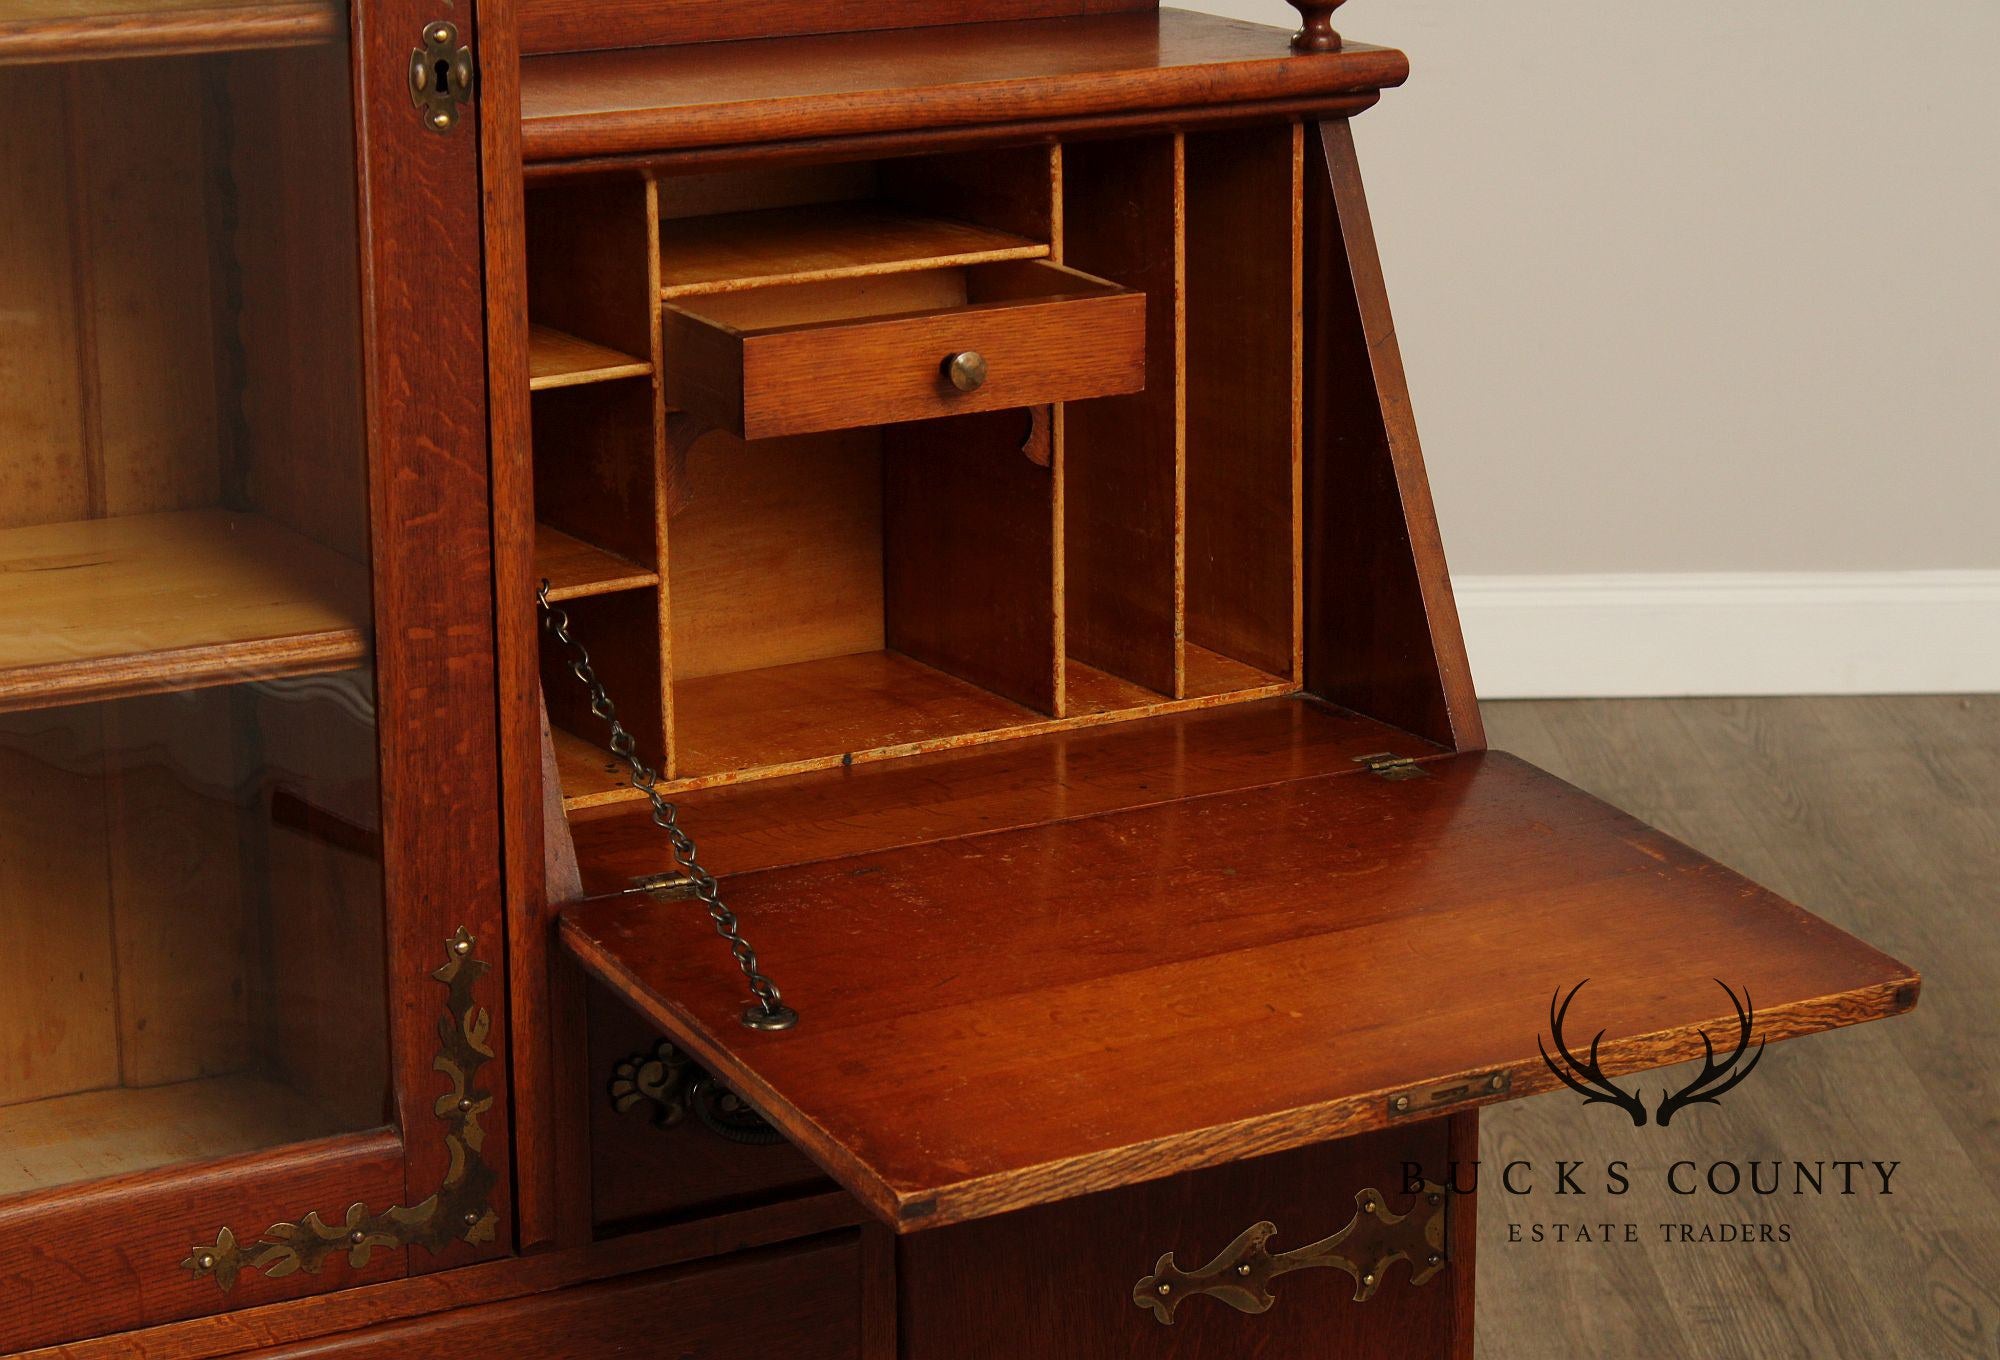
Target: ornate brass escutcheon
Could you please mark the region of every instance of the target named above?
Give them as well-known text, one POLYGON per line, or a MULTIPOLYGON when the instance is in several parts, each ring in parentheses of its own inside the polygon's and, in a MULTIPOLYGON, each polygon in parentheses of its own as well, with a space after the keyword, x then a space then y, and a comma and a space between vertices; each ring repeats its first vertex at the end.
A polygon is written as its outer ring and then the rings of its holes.
POLYGON ((1272 1254, 1266 1244, 1278 1231, 1273 1223, 1259 1222, 1245 1231, 1207 1265, 1192 1272, 1180 1270, 1171 1251, 1160 1257, 1152 1273, 1133 1286, 1133 1301, 1151 1310, 1160 1323, 1169 1326, 1182 1299, 1202 1293, 1245 1313, 1264 1313, 1276 1302, 1270 1283, 1283 1274, 1305 1269, 1334 1268, 1347 1272, 1355 1281, 1354 1301, 1367 1301, 1380 1286, 1390 1266, 1400 1259, 1410 1262, 1410 1284, 1423 1285, 1445 1266, 1446 1190, 1426 1181, 1414 1207, 1406 1216, 1391 1213, 1382 1194, 1371 1187, 1356 1193, 1357 1213, 1343 1228, 1324 1239, 1286 1252, 1272 1254))
POLYGON ((412 50, 409 71, 409 86, 413 104, 423 115, 424 126, 439 134, 450 132, 459 122, 459 106, 472 99, 475 71, 474 58, 470 46, 460 44, 457 26, 442 19, 425 25, 422 46, 412 50))

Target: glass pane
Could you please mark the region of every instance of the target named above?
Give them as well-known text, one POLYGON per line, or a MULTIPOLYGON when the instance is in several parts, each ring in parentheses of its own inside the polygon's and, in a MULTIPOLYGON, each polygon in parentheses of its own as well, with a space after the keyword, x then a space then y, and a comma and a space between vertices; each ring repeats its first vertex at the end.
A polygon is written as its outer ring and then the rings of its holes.
MULTIPOLYGON (((389 1114, 383 914, 370 620, 353 136, 343 18, 331 10, 261 32, 285 47, 179 54, 142 31, 186 6, 120 4, 119 22, 62 50, 89 59, 21 64, 0 44, 0 1195, 237 1153, 384 1123, 389 1114)), ((92 6, 69 3, 49 23, 83 24, 92 6)))

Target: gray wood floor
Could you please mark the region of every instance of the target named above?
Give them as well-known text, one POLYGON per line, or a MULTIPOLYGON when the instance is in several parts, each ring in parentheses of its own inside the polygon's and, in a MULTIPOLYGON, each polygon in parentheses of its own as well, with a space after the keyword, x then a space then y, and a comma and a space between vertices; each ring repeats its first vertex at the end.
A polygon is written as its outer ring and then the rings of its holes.
POLYGON ((1628 1160, 1634 1188, 1622 1201, 1593 1196, 1561 1215, 1546 1195, 1512 1203, 1481 1182, 1478 1351, 1483 1360, 1552 1357, 2000 1357, 2000 696, 1498 703, 1486 706, 1491 746, 1519 754, 1638 815, 1916 967, 1926 980, 1918 1009, 1903 1018, 1772 1046, 1754 1076, 1717 1106, 1688 1111, 1667 1128, 1634 1129, 1616 1112, 1560 1093, 1497 1107, 1483 1121, 1481 1156, 1489 1177, 1511 1158, 1628 1160), (1658 1186, 1671 1161, 1897 1159, 1892 1197, 1736 1199, 1743 1220, 1791 1224, 1789 1245, 1664 1244, 1654 1229, 1634 1245, 1508 1243, 1509 1221, 1718 1219, 1732 1216, 1718 1199, 1677 1200, 1658 1186))

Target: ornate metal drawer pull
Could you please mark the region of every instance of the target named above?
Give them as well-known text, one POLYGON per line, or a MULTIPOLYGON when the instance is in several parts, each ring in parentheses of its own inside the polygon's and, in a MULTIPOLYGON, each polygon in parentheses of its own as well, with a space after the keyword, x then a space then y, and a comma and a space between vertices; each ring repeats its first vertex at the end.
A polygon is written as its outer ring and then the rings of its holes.
POLYGON ((1177 1267, 1172 1251, 1160 1256, 1152 1274, 1139 1280, 1133 1291, 1134 1304, 1151 1310, 1161 1324, 1172 1325, 1178 1304, 1189 1295, 1204 1294, 1245 1313, 1263 1313, 1276 1302, 1269 1285, 1278 1276, 1303 1269, 1332 1268, 1343 1270, 1356 1281, 1355 1302, 1368 1300, 1380 1286, 1390 1265, 1399 1260, 1409 1260, 1412 1285, 1423 1285, 1445 1266, 1445 1190, 1427 1181, 1415 1207, 1406 1215, 1391 1214, 1381 1193, 1371 1188, 1356 1193, 1358 1211, 1348 1224, 1327 1238, 1286 1252, 1272 1254, 1265 1244, 1278 1230, 1269 1222, 1254 1224, 1204 1267, 1190 1273, 1177 1267))
POLYGON ((650 1106, 654 1126, 663 1129, 682 1123, 691 1109, 703 1127, 726 1141, 750 1145, 772 1145, 783 1141, 783 1136, 734 1093, 688 1059, 671 1041, 661 1038, 651 1050, 632 1054, 617 1063, 607 1089, 615 1112, 622 1114, 642 1105, 650 1106))

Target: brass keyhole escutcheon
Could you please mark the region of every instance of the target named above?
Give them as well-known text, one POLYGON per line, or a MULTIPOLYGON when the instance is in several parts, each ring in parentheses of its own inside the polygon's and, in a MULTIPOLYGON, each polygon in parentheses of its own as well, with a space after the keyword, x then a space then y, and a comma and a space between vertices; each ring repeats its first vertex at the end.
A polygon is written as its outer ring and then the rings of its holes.
POLYGON ((986 382, 989 370, 987 361, 983 355, 973 349, 948 355, 942 365, 945 376, 958 391, 968 393, 975 391, 986 382))
POLYGON ((425 26, 422 45, 410 53, 409 85, 413 104, 421 111, 426 128, 440 134, 450 132, 459 122, 459 106, 471 100, 474 83, 474 60, 470 47, 459 43, 456 25, 437 20, 425 26))

